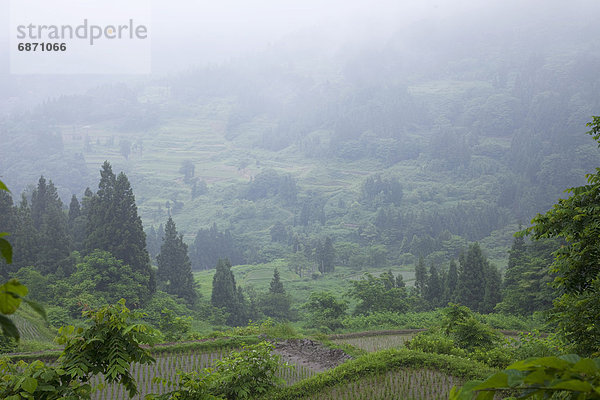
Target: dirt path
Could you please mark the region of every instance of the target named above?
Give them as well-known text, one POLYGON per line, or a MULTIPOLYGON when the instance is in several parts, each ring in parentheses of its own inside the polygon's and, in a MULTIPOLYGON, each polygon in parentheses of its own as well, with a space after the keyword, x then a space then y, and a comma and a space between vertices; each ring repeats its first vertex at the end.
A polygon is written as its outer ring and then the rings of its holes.
POLYGON ((302 365, 316 372, 321 372, 335 367, 352 358, 343 351, 339 349, 332 349, 325 346, 318 342, 307 339, 290 339, 276 343, 275 352, 281 356, 282 360, 290 364, 302 365))

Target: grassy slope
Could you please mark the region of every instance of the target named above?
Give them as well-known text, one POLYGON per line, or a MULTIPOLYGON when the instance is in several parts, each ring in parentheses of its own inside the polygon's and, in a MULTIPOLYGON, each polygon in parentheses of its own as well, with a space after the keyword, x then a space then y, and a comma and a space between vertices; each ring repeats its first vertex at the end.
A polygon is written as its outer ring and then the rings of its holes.
MULTIPOLYGON (((324 208, 329 218, 319 235, 332 235, 337 241, 348 239, 358 225, 367 226, 374 217, 374 212, 357 207, 344 215, 336 212, 336 203, 342 198, 350 207, 358 197, 361 183, 370 174, 386 171, 399 177, 404 187, 403 208, 417 211, 427 206, 453 206, 461 201, 490 199, 487 182, 495 177, 468 172, 459 177, 431 166, 427 160, 421 159, 404 161, 386 169, 373 159, 351 162, 307 158, 294 145, 277 153, 253 146, 264 131, 273 125, 271 121, 256 119, 238 128, 239 133, 233 141, 225 140, 226 120, 232 104, 228 100, 214 99, 205 104, 189 106, 195 108, 195 118, 175 116, 158 127, 146 132, 119 133, 104 125, 60 127, 63 132, 83 131, 89 135, 92 150, 83 152, 90 171, 97 171, 104 160, 110 160, 115 171, 123 170, 131 180, 140 213, 145 226, 164 224, 168 214, 165 202, 183 201, 183 209, 171 212, 178 228, 188 243, 192 242, 196 231, 215 222, 220 229, 229 229, 260 246, 270 243, 269 229, 275 221, 293 222, 294 213, 268 200, 253 202, 238 198, 240 187, 267 167, 294 174, 302 194, 311 190, 330 198, 324 208), (195 175, 209 184, 209 193, 192 200, 190 185, 186 184, 179 170, 183 160, 191 160, 195 166, 195 175), (143 144, 143 151, 134 150, 128 160, 119 154, 119 141, 123 138, 143 144)), ((341 294, 347 290, 349 279, 358 279, 364 272, 337 267, 335 274, 316 280, 299 276, 288 270, 286 262, 277 260, 270 263, 234 268, 238 283, 260 290, 267 288, 274 267, 278 267, 288 291, 296 304, 304 302, 311 291, 326 290, 341 294)), ((481 82, 443 82, 425 83, 411 88, 412 92, 429 102, 440 97, 451 99, 472 88, 482 86, 481 82)), ((512 242, 512 234, 517 228, 516 224, 511 224, 480 241, 491 261, 502 268, 506 265, 507 250, 512 242)), ((204 297, 209 299, 213 271, 195 273, 204 297)), ((391 268, 396 273, 401 272, 408 283, 413 279, 411 258, 405 264, 391 268)), ((83 141, 65 141, 65 151, 75 153, 83 151, 83 141)), ((490 143, 508 149, 509 139, 482 138, 482 144, 490 143)), ((373 269, 373 273, 379 273, 384 269, 373 269)))
MULTIPOLYGON (((364 271, 356 271, 339 266, 333 274, 329 274, 314 280, 309 277, 301 277, 288 269, 284 261, 279 260, 270 263, 254 265, 244 265, 232 267, 237 283, 244 287, 251 286, 258 291, 267 291, 272 277, 274 268, 278 268, 281 280, 286 290, 292 297, 292 304, 303 304, 312 291, 330 291, 341 297, 349 288, 349 280, 358 279, 363 276, 364 271)), ((214 270, 194 272, 200 291, 204 298, 210 298, 212 289, 212 278, 214 274, 214 270)), ((414 280, 414 271, 409 267, 391 267, 392 271, 395 275, 402 273, 405 282, 410 286, 414 280)), ((368 271, 376 276, 389 268, 374 268, 368 271)), ((351 302, 351 306, 356 305, 351 302)))

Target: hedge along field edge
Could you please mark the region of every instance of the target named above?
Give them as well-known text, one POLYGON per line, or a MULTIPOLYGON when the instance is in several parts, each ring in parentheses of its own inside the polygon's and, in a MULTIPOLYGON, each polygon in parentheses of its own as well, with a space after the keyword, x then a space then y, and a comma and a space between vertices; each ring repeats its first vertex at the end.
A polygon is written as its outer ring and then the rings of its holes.
POLYGON ((330 387, 355 381, 364 377, 380 375, 394 370, 411 369, 430 369, 445 373, 455 377, 468 380, 475 379, 483 379, 495 372, 496 370, 474 361, 452 356, 427 353, 406 349, 390 349, 368 354, 354 360, 349 361, 333 369, 324 372, 272 393, 267 399, 272 400, 281 400, 298 399, 310 396, 330 387))

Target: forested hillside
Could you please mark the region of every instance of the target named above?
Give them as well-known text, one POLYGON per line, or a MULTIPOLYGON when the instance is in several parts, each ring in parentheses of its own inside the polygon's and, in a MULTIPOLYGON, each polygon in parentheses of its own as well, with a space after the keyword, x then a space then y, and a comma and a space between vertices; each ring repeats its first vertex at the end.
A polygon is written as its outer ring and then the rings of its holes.
POLYGON ((502 389, 542 396, 596 398, 600 390, 600 361, 600 340, 599 210, 600 188, 600 27, 594 18, 600 7, 591 1, 487 2, 484 6, 468 0, 453 2, 344 2, 343 6, 268 1, 242 5, 154 4, 152 56, 161 72, 137 76, 16 76, 0 74, 0 236, 0 398, 216 399, 489 398, 502 389), (176 31, 166 35, 160 24, 176 31), (251 43, 263 35, 269 42, 251 43))
POLYGON ((133 183, 152 255, 156 255, 161 238, 156 234, 170 213, 185 236, 194 268, 213 268, 218 258, 227 256, 235 263, 259 263, 287 257, 302 249, 307 264, 317 263, 319 243, 330 237, 338 254, 337 263, 357 267, 414 264, 419 256, 439 264, 459 255, 469 242, 480 241, 487 254, 504 269, 511 236, 519 223, 527 223, 534 214, 547 209, 567 187, 583 184, 583 178, 600 160, 589 138, 582 134, 585 123, 599 106, 596 94, 600 83, 595 73, 600 64, 595 42, 588 36, 574 44, 578 34, 591 27, 569 25, 558 30, 541 47, 539 34, 525 30, 516 47, 514 37, 495 31, 462 50, 455 28, 449 23, 434 34, 405 38, 400 31, 386 42, 367 49, 355 43, 353 51, 326 55, 317 46, 300 62, 290 59, 282 65, 278 46, 247 58, 247 65, 231 64, 195 69, 164 78, 100 87, 78 95, 58 96, 25 113, 5 118, 0 129, 8 150, 0 162, 0 168, 13 193, 31 195, 31 187, 42 174, 52 179, 65 205, 73 194, 82 197, 85 187, 93 187, 96 171, 105 158, 127 173, 133 183), (317 68, 305 69, 306 60, 313 60, 317 68), (453 42, 453 51, 442 50, 453 42))

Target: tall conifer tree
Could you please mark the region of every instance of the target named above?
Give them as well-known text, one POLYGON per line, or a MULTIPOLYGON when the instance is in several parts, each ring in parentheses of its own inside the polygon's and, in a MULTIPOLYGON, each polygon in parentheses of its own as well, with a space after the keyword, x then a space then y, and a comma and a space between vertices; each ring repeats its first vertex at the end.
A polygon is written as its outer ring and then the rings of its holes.
POLYGON ((31 209, 31 214, 34 228, 38 231, 40 239, 37 255, 36 265, 41 272, 46 273, 54 273, 60 261, 64 260, 69 254, 69 245, 70 241, 67 218, 62 208, 63 204, 52 181, 47 182, 43 176, 39 179, 37 188, 32 192, 31 209))
POLYGON ((456 262, 453 258, 450 262, 448 271, 447 276, 445 281, 444 296, 444 303, 453 302, 458 282, 458 271, 456 262))
POLYGON ((178 234, 174 222, 170 216, 165 227, 164 239, 160 249, 160 253, 157 257, 158 269, 157 274, 158 286, 164 286, 167 292, 178 296, 185 299, 188 303, 192 304, 196 302, 197 297, 194 280, 191 268, 191 263, 188 256, 188 247, 183 241, 182 235, 178 234))
POLYGON ((427 272, 426 267, 424 261, 422 257, 420 257, 417 264, 415 268, 415 289, 418 296, 424 297, 425 295, 427 280, 427 272))
POLYGON ((134 195, 127 177, 121 172, 116 178, 109 163, 105 162, 102 167, 98 192, 89 201, 87 236, 85 243, 86 252, 91 253, 95 248, 108 251, 147 279, 146 292, 140 296, 145 300, 155 291, 155 280, 146 246, 146 239, 141 220, 138 214, 134 195))
POLYGON ((442 287, 438 270, 436 266, 432 264, 430 267, 429 275, 427 281, 425 296, 425 298, 433 309, 440 306, 442 301, 443 293, 442 287))
POLYGON ((279 269, 275 268, 273 273, 273 277, 270 283, 269 293, 274 293, 285 294, 285 291, 282 283, 280 279, 280 275, 278 270, 279 269))
POLYGON ((223 309, 229 314, 226 322, 230 325, 236 325, 240 324, 244 314, 243 305, 244 307, 243 296, 236 285, 235 278, 231 270, 231 265, 228 259, 221 259, 217 262, 215 274, 213 277, 211 304, 215 307, 223 309))
POLYGON ((474 243, 469 247, 467 252, 462 254, 459 259, 460 267, 459 278, 456 293, 456 300, 461 304, 466 306, 475 311, 479 312, 484 310, 484 299, 486 283, 485 278, 485 270, 487 267, 487 261, 482 253, 478 243, 474 243))

